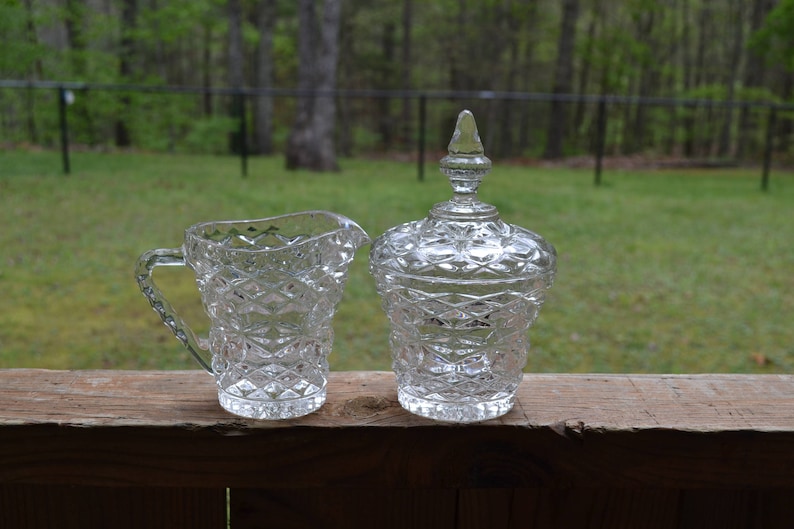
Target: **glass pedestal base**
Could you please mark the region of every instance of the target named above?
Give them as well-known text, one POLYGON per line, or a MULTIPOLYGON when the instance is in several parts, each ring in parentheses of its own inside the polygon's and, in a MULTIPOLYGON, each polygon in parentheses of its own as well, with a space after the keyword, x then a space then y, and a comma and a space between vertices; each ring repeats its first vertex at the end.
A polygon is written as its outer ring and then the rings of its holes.
POLYGON ((461 423, 477 422, 495 418, 504 415, 512 409, 515 399, 515 395, 496 400, 466 403, 458 402, 446 402, 430 400, 418 397, 400 387, 398 391, 398 400, 403 408, 414 414, 439 421, 461 423))
POLYGON ((310 396, 296 399, 282 400, 260 400, 248 399, 232 395, 220 389, 218 393, 219 404, 227 411, 238 416, 249 418, 274 420, 295 418, 306 415, 320 408, 326 400, 326 388, 310 396))

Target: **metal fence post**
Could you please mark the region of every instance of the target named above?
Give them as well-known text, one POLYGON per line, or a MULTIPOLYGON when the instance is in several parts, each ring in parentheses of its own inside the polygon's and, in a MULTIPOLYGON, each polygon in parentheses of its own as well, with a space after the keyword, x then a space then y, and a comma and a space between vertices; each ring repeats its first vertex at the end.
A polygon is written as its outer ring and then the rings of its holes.
POLYGON ((763 163, 761 187, 762 191, 767 191, 769 183, 769 176, 774 140, 774 136, 776 125, 776 106, 771 106, 769 113, 766 134, 763 163))
POLYGON ((58 86, 58 102, 59 116, 60 134, 63 171, 67 176, 70 172, 69 146, 68 139, 67 104, 67 90, 62 86, 58 86))

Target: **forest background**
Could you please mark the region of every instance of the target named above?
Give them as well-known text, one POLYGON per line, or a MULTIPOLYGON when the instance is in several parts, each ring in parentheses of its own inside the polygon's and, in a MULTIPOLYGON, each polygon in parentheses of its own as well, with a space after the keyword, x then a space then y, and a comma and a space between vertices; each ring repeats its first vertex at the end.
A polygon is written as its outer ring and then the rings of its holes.
MULTIPOLYGON (((253 154, 288 151, 302 125, 306 142, 331 141, 332 156, 377 151, 408 151, 415 145, 418 91, 461 91, 473 94, 471 100, 434 99, 428 117, 439 136, 430 138, 432 148, 443 148, 458 110, 465 105, 475 111, 487 148, 494 157, 564 157, 589 152, 598 111, 592 101, 516 101, 499 95, 522 93, 620 95, 631 99, 609 107, 607 150, 613 154, 757 159, 763 147, 769 113, 750 106, 637 104, 654 98, 733 102, 792 102, 794 98, 794 0, 476 0, 297 0, 1 0, 0 5, 0 79, 94 83, 101 88, 77 91, 70 109, 71 141, 88 146, 225 153, 240 148, 237 99, 217 88, 286 89, 390 90, 391 97, 328 98, 315 106, 311 97, 248 96, 246 146, 253 154), (196 88, 181 95, 118 89, 122 85, 196 88), (315 108, 327 115, 314 116, 315 108)), ((57 145, 58 139, 57 91, 0 88, 0 141, 8 144, 57 145)), ((775 149, 782 157, 790 149, 792 116, 784 111, 774 122, 775 149)), ((334 160, 317 168, 335 168, 334 160)))

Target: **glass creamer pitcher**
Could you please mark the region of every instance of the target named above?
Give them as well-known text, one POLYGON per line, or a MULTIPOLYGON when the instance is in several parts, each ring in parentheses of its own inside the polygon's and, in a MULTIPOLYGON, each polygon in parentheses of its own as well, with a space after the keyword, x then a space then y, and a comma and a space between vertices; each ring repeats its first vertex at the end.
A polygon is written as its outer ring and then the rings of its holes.
POLYGON ((135 275, 142 292, 165 323, 205 369, 215 375, 220 405, 233 414, 251 418, 282 419, 307 415, 325 403, 328 365, 334 334, 331 323, 347 278, 347 270, 356 250, 370 241, 368 235, 351 219, 327 211, 309 211, 256 220, 205 222, 187 228, 182 248, 150 250, 139 257, 135 275), (209 338, 199 338, 175 312, 153 281, 152 272, 157 266, 186 266, 194 271, 204 307, 211 321, 209 338))

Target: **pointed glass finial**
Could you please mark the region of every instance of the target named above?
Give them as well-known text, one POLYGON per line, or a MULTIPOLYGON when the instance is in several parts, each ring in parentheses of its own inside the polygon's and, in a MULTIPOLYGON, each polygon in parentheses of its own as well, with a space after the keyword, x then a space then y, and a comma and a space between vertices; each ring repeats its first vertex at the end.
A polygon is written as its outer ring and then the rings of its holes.
POLYGON ((448 154, 440 162, 440 169, 442 173, 448 176, 456 193, 475 193, 481 180, 491 169, 491 160, 484 155, 484 149, 480 139, 475 119, 473 113, 468 110, 462 110, 458 117, 455 130, 448 147, 448 154))
POLYGON ((468 110, 462 110, 457 119, 456 127, 448 147, 449 155, 455 155, 484 156, 484 149, 480 139, 475 119, 473 113, 468 110))
POLYGON ((447 203, 436 205, 431 213, 445 217, 470 215, 481 219, 487 217, 496 217, 496 211, 493 206, 479 202, 476 193, 483 177, 490 172, 492 164, 490 159, 485 156, 473 113, 468 110, 462 110, 458 117, 455 130, 448 147, 448 155, 440 160, 440 171, 448 177, 455 194, 452 200, 447 203))

